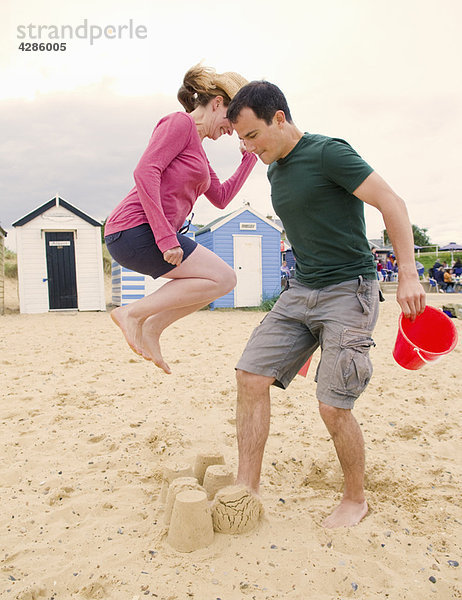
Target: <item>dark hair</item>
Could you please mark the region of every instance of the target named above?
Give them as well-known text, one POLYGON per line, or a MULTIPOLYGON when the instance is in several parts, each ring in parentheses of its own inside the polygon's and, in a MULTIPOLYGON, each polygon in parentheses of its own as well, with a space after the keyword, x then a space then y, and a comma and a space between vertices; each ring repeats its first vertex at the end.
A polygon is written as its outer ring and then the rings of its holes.
POLYGON ((179 90, 177 96, 178 99, 188 113, 189 113, 199 106, 206 106, 215 96, 222 96, 224 105, 228 106, 230 99, 226 92, 214 83, 215 70, 209 67, 205 67, 200 64, 198 64, 188 70, 184 77, 183 84, 179 90))
POLYGON ((269 126, 275 114, 279 109, 283 111, 288 122, 292 124, 292 117, 285 97, 281 90, 275 85, 267 81, 252 81, 239 90, 230 103, 227 112, 227 117, 231 123, 235 123, 239 117, 240 112, 245 108, 250 108, 260 120, 264 120, 269 126))

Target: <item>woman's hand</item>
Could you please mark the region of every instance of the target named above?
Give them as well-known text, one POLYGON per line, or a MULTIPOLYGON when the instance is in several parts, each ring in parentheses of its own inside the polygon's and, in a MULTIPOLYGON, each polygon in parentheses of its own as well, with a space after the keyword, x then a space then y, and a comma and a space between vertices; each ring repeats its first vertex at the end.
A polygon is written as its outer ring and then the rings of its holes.
POLYGON ((243 155, 247 152, 244 141, 242 140, 240 140, 239 150, 240 150, 243 155))
POLYGON ((163 259, 170 264, 177 266, 181 264, 183 256, 183 251, 180 245, 168 250, 163 253, 163 259))

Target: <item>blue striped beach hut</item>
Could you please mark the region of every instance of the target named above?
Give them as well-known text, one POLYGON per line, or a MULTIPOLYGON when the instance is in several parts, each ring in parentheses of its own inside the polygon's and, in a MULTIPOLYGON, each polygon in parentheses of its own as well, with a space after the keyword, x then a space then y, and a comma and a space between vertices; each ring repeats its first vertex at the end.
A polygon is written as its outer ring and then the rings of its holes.
MULTIPOLYGON (((127 305, 152 293, 170 280, 163 278, 155 280, 151 277, 131 270, 121 266, 121 265, 112 259, 112 304, 118 306, 127 305)), ((190 223, 188 232, 185 233, 186 236, 194 239, 198 227, 190 223)))

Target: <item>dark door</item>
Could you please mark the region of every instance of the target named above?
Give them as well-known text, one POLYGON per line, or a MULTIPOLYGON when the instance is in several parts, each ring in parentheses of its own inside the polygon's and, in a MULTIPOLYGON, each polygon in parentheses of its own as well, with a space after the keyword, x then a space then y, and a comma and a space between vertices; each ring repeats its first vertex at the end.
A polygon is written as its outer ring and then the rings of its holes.
POLYGON ((49 303, 50 310, 57 309, 73 309, 78 307, 77 300, 76 269, 75 260, 74 237, 73 232, 45 232, 48 281, 49 303))

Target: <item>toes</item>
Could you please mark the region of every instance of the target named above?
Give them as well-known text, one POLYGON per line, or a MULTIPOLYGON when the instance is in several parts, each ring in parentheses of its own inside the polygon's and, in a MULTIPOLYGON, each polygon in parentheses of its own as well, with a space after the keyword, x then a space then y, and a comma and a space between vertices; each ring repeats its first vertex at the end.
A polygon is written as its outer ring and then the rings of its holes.
POLYGON ((167 363, 165 363, 164 361, 161 361, 153 363, 167 374, 171 374, 171 370, 167 363))
POLYGON ((167 374, 171 374, 171 370, 168 364, 162 359, 149 359, 147 360, 152 360, 155 366, 161 369, 167 374))

